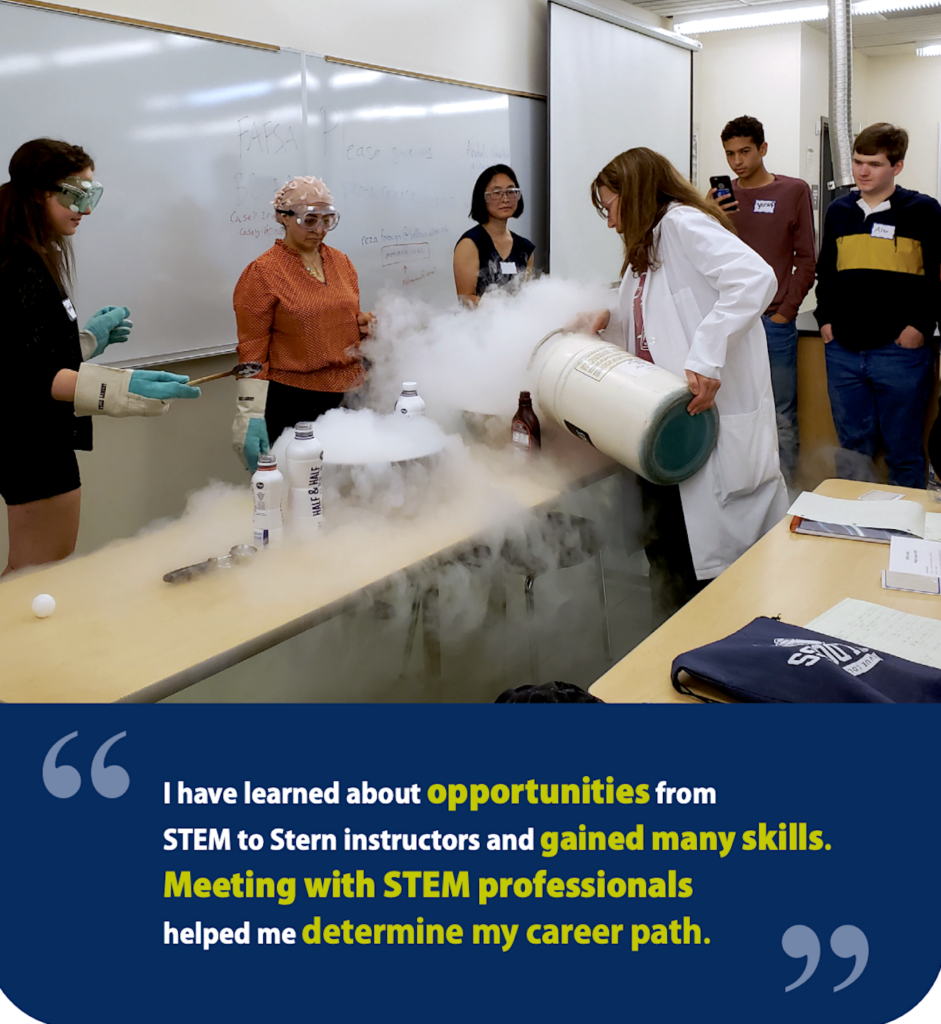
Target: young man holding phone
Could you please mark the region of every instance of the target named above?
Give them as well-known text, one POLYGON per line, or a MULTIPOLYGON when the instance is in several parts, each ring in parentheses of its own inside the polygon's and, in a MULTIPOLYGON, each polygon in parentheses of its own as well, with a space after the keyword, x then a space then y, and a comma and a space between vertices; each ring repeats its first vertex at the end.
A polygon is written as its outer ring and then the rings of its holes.
POLYGON ((742 116, 729 122, 720 134, 728 164, 737 177, 731 184, 731 196, 722 196, 724 183, 712 178, 710 194, 732 218, 736 230, 742 240, 761 255, 776 273, 778 289, 762 320, 767 337, 772 383, 776 409, 781 469, 790 488, 794 486, 799 450, 797 410, 797 313, 814 280, 816 259, 811 192, 807 183, 800 179, 772 173, 765 168, 764 160, 768 147, 761 122, 751 116, 742 116))
POLYGON ((941 308, 941 207, 933 197, 895 185, 909 145, 907 131, 891 124, 878 123, 865 128, 854 141, 852 169, 857 190, 835 200, 828 206, 818 267, 816 316, 826 348, 828 390, 840 447, 836 454, 836 475, 852 479, 875 480, 871 459, 880 436, 884 445, 890 484, 918 488, 926 486, 926 463, 923 436, 925 417, 934 381, 934 333, 941 308))

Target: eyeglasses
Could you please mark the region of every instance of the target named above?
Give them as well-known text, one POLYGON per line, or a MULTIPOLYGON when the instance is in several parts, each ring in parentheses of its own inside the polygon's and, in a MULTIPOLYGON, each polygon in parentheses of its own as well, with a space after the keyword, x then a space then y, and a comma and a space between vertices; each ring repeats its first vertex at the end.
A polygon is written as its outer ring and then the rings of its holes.
POLYGON ((511 188, 507 189, 498 189, 483 193, 487 201, 498 203, 505 197, 512 200, 517 200, 521 198, 522 193, 520 188, 511 188))
POLYGON ((599 202, 599 206, 595 208, 601 219, 607 221, 611 216, 611 209, 617 201, 619 197, 615 196, 608 205, 599 202))
POLYGON ((71 177, 56 184, 55 198, 63 207, 77 213, 91 212, 97 205, 103 193, 103 186, 98 182, 90 182, 85 179, 76 177, 71 177))
POLYGON ((339 223, 340 215, 334 208, 329 207, 318 210, 314 207, 299 207, 295 209, 280 209, 275 212, 288 216, 294 216, 299 225, 311 230, 318 229, 328 232, 333 230, 339 223))

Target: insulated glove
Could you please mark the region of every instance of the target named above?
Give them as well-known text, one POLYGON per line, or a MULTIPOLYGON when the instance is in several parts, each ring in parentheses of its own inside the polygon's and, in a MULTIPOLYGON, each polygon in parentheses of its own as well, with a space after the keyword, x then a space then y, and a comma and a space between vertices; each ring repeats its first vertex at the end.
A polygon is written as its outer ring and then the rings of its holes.
POLYGON ((200 390, 186 385, 187 377, 163 371, 121 369, 87 363, 83 363, 79 369, 74 398, 75 415, 79 416, 92 415, 105 415, 114 417, 162 415, 169 407, 169 401, 175 398, 199 398, 200 390))
POLYGON ((125 307, 106 306, 91 317, 80 334, 83 356, 86 360, 97 357, 111 344, 127 342, 133 325, 129 318, 129 309, 125 307))
POLYGON ((198 398, 201 393, 199 387, 191 387, 187 384, 189 377, 164 371, 146 370, 133 370, 128 388, 129 392, 147 399, 154 399, 165 402, 180 398, 198 398))
POLYGON ((268 451, 270 446, 264 417, 269 381, 256 378, 248 378, 237 382, 237 411, 233 426, 233 448, 246 467, 253 473, 257 470, 257 460, 260 453, 268 451))

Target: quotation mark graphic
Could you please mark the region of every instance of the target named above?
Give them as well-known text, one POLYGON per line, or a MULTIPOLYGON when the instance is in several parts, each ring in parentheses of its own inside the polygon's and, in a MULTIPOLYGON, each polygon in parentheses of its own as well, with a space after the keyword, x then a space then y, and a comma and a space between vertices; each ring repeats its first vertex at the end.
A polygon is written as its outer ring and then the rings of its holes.
MULTIPOLYGON (((832 934, 830 940, 831 949, 838 956, 845 959, 855 958, 855 964, 851 973, 843 982, 833 988, 834 993, 847 987, 857 980, 866 967, 869 956, 869 946, 867 938, 861 929, 849 924, 838 927, 832 934)), ((787 955, 793 958, 807 957, 807 963, 801 976, 793 983, 785 987, 785 992, 791 991, 804 984, 814 973, 819 963, 821 951, 819 938, 812 929, 804 925, 795 925, 788 928, 782 938, 782 946, 787 955)))
MULTIPOLYGON (((42 772, 44 785, 50 794, 58 798, 67 799, 75 795, 79 789, 82 781, 80 773, 72 765, 56 765, 56 759, 63 746, 78 735, 77 730, 61 738, 50 748, 45 757, 42 772)), ((112 745, 127 735, 125 731, 111 737, 100 746, 93 757, 90 774, 93 787, 101 796, 111 799, 120 797, 127 791, 130 781, 128 774, 124 768, 118 765, 104 766, 104 760, 112 745)))

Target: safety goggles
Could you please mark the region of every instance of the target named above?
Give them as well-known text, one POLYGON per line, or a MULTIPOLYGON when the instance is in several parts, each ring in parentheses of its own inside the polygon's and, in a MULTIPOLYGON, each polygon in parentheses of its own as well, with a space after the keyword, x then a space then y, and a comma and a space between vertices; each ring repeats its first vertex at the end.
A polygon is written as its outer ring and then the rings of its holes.
POLYGON ((62 206, 74 212, 83 214, 92 211, 97 205, 103 193, 103 186, 98 182, 90 182, 85 179, 76 177, 71 177, 57 183, 55 191, 55 197, 62 206))
POLYGON ((489 191, 484 193, 485 199, 490 202, 494 203, 498 203, 505 197, 512 201, 519 200, 521 196, 521 189, 517 188, 510 188, 506 189, 498 189, 489 191))
POLYGON ((311 230, 320 229, 326 232, 332 231, 339 224, 340 214, 332 207, 318 207, 304 206, 293 209, 280 209, 275 212, 295 217, 298 225, 311 230))

